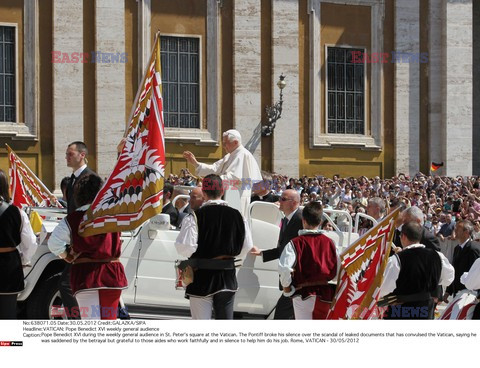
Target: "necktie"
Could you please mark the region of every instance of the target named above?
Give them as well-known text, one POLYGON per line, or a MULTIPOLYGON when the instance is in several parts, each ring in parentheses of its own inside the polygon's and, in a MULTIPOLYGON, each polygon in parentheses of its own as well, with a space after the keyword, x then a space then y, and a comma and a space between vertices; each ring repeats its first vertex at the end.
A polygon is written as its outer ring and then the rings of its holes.
POLYGON ((285 232, 286 228, 288 224, 288 218, 286 217, 285 216, 282 220, 282 224, 281 231, 284 232, 285 232))

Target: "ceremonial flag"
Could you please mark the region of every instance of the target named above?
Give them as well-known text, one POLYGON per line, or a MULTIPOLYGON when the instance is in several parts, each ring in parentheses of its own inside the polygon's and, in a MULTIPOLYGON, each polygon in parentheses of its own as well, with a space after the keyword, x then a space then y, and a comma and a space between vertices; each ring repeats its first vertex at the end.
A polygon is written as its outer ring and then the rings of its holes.
POLYGON ((16 154, 7 144, 9 164, 9 173, 10 181, 9 185, 12 198, 12 203, 19 208, 26 206, 43 207, 56 207, 63 208, 62 206, 55 197, 33 172, 16 154))
POLYGON ((444 165, 444 163, 443 162, 439 163, 432 162, 431 165, 430 171, 433 172, 434 172, 444 165))
POLYGON ((340 256, 341 262, 341 267, 337 283, 336 293, 330 310, 327 319, 370 319, 378 315, 378 308, 376 304, 379 298, 379 294, 384 272, 387 264, 395 228, 394 224, 400 209, 396 209, 384 219, 354 243, 340 256))
POLYGON ((469 320, 473 319, 473 315, 475 311, 475 309, 479 303, 476 292, 465 289, 460 292, 456 296, 447 306, 440 317, 441 320, 469 320))
POLYGON ((165 145, 164 136, 163 101, 161 91, 161 83, 160 41, 157 34, 154 48, 148 64, 148 67, 138 91, 130 124, 127 129, 125 145, 111 174, 97 195, 90 207, 85 214, 79 228, 79 233, 83 236, 88 236, 110 232, 116 232, 134 229, 153 216, 162 212, 163 189, 165 170, 165 145))

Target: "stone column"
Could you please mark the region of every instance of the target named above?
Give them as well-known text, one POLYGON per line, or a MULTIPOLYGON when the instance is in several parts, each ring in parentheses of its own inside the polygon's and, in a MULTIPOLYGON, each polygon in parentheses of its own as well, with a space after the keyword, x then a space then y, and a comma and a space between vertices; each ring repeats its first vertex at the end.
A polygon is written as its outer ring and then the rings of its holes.
POLYGON ((139 36, 138 45, 138 73, 139 81, 141 81, 145 72, 146 64, 148 63, 151 53, 151 0, 137 0, 138 4, 138 38, 139 36))
POLYGON ((125 14, 124 1, 96 0, 95 7, 95 45, 97 53, 97 58, 95 66, 96 72, 96 136, 97 172, 102 178, 108 176, 112 171, 117 158, 116 147, 123 135, 125 130, 125 66, 126 58, 131 56, 125 54, 125 27, 124 20, 125 14))
POLYGON ((38 138, 38 118, 39 112, 38 95, 38 43, 38 0, 25 0, 24 5, 24 38, 24 76, 25 80, 24 97, 25 124, 29 129, 31 136, 38 138))
POLYGON ((473 2, 473 65, 474 69, 473 74, 473 154, 473 162, 472 175, 480 175, 480 2, 476 2, 473 2))
POLYGON ((445 85, 444 89, 445 103, 445 149, 445 160, 446 176, 472 175, 472 133, 473 117, 472 113, 473 91, 473 77, 472 73, 473 51, 473 28, 472 15, 473 11, 472 0, 446 0, 445 23, 444 27, 446 55, 445 64, 445 85))
POLYGON ((300 104, 299 97, 299 21, 298 17, 299 5, 297 0, 274 0, 272 4, 272 64, 273 68, 272 83, 272 95, 275 102, 279 97, 279 90, 276 84, 281 73, 285 74, 286 87, 283 91, 284 100, 282 117, 277 123, 273 136, 274 143, 273 148, 273 168, 275 172, 295 177, 299 177, 299 108, 300 104))
POLYGON ((420 14, 419 0, 411 0, 407 1, 395 0, 395 48, 396 55, 392 55, 392 59, 396 58, 395 69, 395 150, 395 172, 413 175, 419 170, 420 118, 420 69, 418 60, 409 60, 401 53, 419 54, 420 50, 419 18, 420 14))
MULTIPOLYGON (((54 176, 55 186, 59 187, 62 177, 71 175, 71 169, 66 166, 65 153, 68 144, 74 141, 83 140, 83 65, 80 61, 76 63, 57 62, 53 64, 53 110, 54 158, 55 171, 54 176)), ((83 2, 75 0, 53 1, 53 52, 67 53, 70 60, 73 53, 83 53, 83 2)))
POLYGON ((252 152, 260 167, 261 161, 261 145, 260 122, 262 118, 261 95, 261 2, 257 0, 236 0, 234 3, 234 69, 234 127, 241 133, 243 142, 246 148, 252 152))
MULTIPOLYGON (((443 101, 442 86, 444 78, 444 58, 442 32, 443 22, 445 12, 444 11, 443 0, 430 0, 429 13, 429 56, 428 71, 429 75, 429 160, 438 163, 444 161, 445 153, 445 130, 443 127, 443 120, 442 109, 443 101)), ((435 174, 443 174, 446 168, 440 168, 435 174)))

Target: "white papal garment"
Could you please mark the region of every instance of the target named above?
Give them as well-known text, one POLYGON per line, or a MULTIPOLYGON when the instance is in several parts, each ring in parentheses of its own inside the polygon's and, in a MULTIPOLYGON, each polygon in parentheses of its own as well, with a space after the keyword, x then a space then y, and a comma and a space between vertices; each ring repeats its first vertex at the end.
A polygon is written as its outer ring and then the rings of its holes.
POLYGON ((196 174, 200 176, 205 176, 211 174, 218 174, 224 182, 224 186, 229 186, 225 192, 225 200, 229 206, 235 208, 240 211, 243 216, 246 217, 248 205, 250 204, 252 184, 262 180, 261 172, 254 157, 244 146, 240 145, 237 149, 226 155, 221 159, 213 164, 200 163, 196 169, 196 174))

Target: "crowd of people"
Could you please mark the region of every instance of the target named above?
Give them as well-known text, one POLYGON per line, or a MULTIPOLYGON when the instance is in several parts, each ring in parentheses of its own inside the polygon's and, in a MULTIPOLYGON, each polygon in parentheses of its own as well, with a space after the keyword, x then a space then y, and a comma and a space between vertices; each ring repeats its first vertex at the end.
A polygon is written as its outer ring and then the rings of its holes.
MULTIPOLYGON (((320 175, 313 177, 290 178, 286 175, 262 173, 264 181, 257 186, 252 185, 252 201, 262 200, 276 203, 286 189, 292 189, 299 193, 301 200, 301 205, 311 202, 321 202, 325 209, 339 209, 349 211, 353 218, 358 212, 367 213, 369 200, 373 198, 379 198, 376 203, 386 211, 403 203, 408 207, 417 206, 424 213, 424 226, 433 233, 445 239, 454 237, 453 228, 456 221, 465 220, 471 221, 474 226, 474 240, 480 240, 480 177, 473 176, 467 177, 460 177, 429 176, 419 173, 412 177, 401 174, 390 179, 370 178, 363 176, 357 178, 351 177, 345 178, 335 175, 331 178, 320 175)), ((196 177, 186 168, 181 170, 180 175, 170 174, 167 181, 173 185, 194 186, 201 185, 201 178, 196 177)), ((359 227, 361 233, 362 227, 369 226, 367 222, 362 222, 359 227)), ((337 218, 337 225, 343 226, 341 218, 337 218)))
MULTIPOLYGON (((261 172, 253 156, 242 146, 239 131, 231 130, 223 134, 223 144, 227 152, 225 157, 213 164, 199 163, 191 152, 183 152, 187 162, 195 167, 195 176, 185 167, 179 176, 170 174, 163 189, 163 213, 170 215, 170 223, 180 229, 175 244, 179 255, 188 257, 193 274, 186 291, 193 319, 211 319, 213 310, 217 318, 232 319, 235 294, 238 289, 235 271, 235 257, 244 256, 248 252, 265 262, 278 261, 282 294, 276 306, 274 319, 325 319, 334 291, 330 282, 338 272, 335 245, 321 230, 333 230, 332 223, 323 220, 323 209, 345 210, 354 220, 360 212, 369 216, 359 218, 356 227, 360 235, 373 226, 373 220, 379 221, 394 208, 401 207, 402 211, 397 221, 393 247, 396 258, 390 257, 383 295, 395 295, 406 307, 425 308, 425 318, 431 319, 436 304, 465 289, 466 275, 480 256, 480 244, 471 240, 480 240, 480 178, 427 176, 420 173, 412 177, 402 174, 389 179, 358 177, 342 178, 338 175, 292 178, 282 175, 261 172), (260 249, 261 244, 254 244, 246 215, 250 201, 264 201, 277 203, 283 215, 277 246, 271 249, 260 249), (440 242, 455 240, 455 252, 448 258, 441 254, 440 242)), ((59 287, 65 309, 82 311, 82 315, 69 316, 75 318, 100 319, 115 319, 122 290, 128 286, 123 266, 119 260, 121 249, 119 232, 82 237, 78 233, 79 223, 102 185, 102 181, 87 165, 87 146, 78 140, 67 147, 66 161, 72 172, 62 189, 68 214, 52 232, 48 244, 50 251, 66 262, 59 287), (97 306, 101 313, 96 315, 92 306, 97 306)), ((34 246, 18 251, 19 243, 35 243, 31 228, 15 207, 10 205, 6 175, 0 170, 0 218, 2 222, 2 239, 7 239, 0 248, 0 260, 14 266, 3 269, 2 280, 17 280, 0 285, 0 318, 15 318, 16 294, 22 290, 21 270, 33 252, 34 246)), ((339 231, 346 231, 349 226, 347 215, 332 216, 339 231)))

